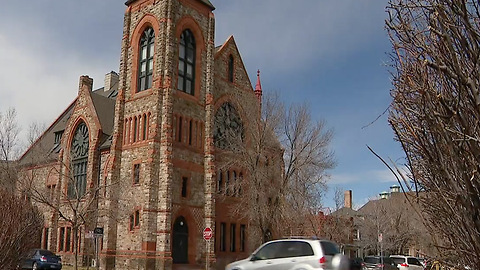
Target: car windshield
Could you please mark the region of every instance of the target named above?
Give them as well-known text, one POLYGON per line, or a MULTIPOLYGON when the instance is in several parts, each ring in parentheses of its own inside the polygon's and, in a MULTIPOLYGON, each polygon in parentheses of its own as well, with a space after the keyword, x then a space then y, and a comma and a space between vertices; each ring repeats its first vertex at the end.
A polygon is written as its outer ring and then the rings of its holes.
POLYGON ((365 257, 365 258, 364 262, 366 263, 370 263, 375 264, 379 262, 380 262, 380 258, 376 257, 365 257))
POLYGON ((339 250, 337 245, 333 243, 325 241, 321 241, 320 243, 323 251, 324 253, 324 255, 329 255, 333 256, 339 253, 339 250))
POLYGON ((43 256, 55 256, 55 254, 50 251, 46 250, 39 250, 39 254, 43 256))
POLYGON ((381 257, 365 257, 365 263, 378 264, 383 262, 385 264, 392 264, 392 262, 391 258, 387 257, 383 257, 383 261, 381 257))

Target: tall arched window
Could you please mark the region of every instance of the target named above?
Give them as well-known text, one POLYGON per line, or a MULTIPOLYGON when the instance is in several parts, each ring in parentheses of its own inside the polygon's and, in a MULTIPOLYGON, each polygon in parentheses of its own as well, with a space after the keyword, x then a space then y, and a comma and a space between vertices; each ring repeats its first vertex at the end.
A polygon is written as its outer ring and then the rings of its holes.
POLYGON ((194 95, 195 71, 195 52, 196 50, 195 39, 192 32, 188 29, 183 31, 180 37, 179 52, 178 75, 178 89, 189 94, 194 95))
POLYGON ((81 122, 78 126, 74 134, 71 147, 71 176, 69 180, 67 193, 69 198, 80 198, 86 193, 87 175, 88 151, 89 147, 89 139, 88 128, 84 122, 81 122))
POLYGON ((152 87, 153 63, 154 48, 155 34, 154 30, 150 27, 144 31, 140 40, 139 47, 139 54, 138 77, 138 92, 148 89, 152 87))
POLYGON ((229 82, 233 82, 234 80, 234 59, 232 55, 229 55, 228 64, 228 78, 229 82))

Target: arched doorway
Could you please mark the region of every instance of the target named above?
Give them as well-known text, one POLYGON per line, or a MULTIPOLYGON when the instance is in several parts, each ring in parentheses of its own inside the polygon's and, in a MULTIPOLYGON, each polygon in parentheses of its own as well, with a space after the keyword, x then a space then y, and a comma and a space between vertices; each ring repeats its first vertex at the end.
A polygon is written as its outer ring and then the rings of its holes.
POLYGON ((172 246, 172 256, 174 264, 184 264, 188 263, 188 227, 185 219, 182 215, 176 219, 173 227, 172 246))

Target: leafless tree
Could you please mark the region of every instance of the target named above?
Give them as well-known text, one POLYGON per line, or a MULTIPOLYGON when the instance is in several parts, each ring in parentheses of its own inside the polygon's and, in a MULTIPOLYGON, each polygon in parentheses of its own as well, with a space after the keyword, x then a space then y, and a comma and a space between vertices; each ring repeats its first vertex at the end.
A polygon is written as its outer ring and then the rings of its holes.
POLYGON ((20 130, 17 123, 16 117, 16 113, 15 109, 11 108, 4 112, 0 112, 0 182, 4 188, 13 193, 15 187, 16 171, 16 167, 15 160, 18 155, 19 151, 19 138, 18 138, 20 130))
POLYGON ((335 212, 336 211, 340 209, 344 206, 345 201, 344 200, 344 189, 339 187, 335 187, 334 192, 335 212))
MULTIPOLYGON (((78 268, 79 252, 85 252, 79 248, 81 237, 86 235, 81 230, 91 229, 96 225, 100 216, 107 216, 111 215, 104 208, 99 206, 104 200, 105 190, 118 182, 107 183, 98 180, 102 174, 101 170, 105 170, 105 162, 101 162, 102 157, 100 153, 92 153, 88 143, 82 145, 83 149, 93 155, 94 164, 104 164, 81 177, 76 177, 74 170, 74 161, 70 152, 63 149, 60 141, 52 149, 51 144, 45 143, 41 135, 38 140, 34 140, 41 129, 41 125, 33 124, 30 129, 32 145, 19 164, 17 185, 20 192, 25 195, 42 210, 47 219, 52 220, 55 228, 61 223, 67 226, 64 233, 68 236, 71 232, 72 237, 71 250, 74 254, 74 268, 78 268)), ((89 252, 91 248, 85 242, 86 251, 89 252)))
POLYGON ((478 1, 464 0, 390 0, 388 7, 387 27, 393 47, 393 89, 391 93, 393 98, 389 121, 406 154, 409 176, 417 190, 425 190, 425 196, 419 197, 424 209, 425 217, 432 231, 438 238, 437 246, 442 253, 444 259, 455 264, 467 265, 474 269, 480 269, 480 88, 480 5, 478 1))
MULTIPOLYGON (((220 167, 229 167, 233 166, 244 169, 245 176, 238 181, 231 181, 225 192, 230 192, 236 195, 238 202, 231 208, 235 214, 249 221, 250 227, 260 241, 268 240, 270 234, 275 232, 279 234, 311 231, 311 227, 306 226, 315 223, 321 207, 320 200, 325 187, 326 171, 334 166, 333 154, 328 147, 333 133, 325 128, 325 122, 313 120, 307 105, 293 105, 286 107, 275 94, 263 97, 261 115, 259 111, 244 107, 247 102, 239 98, 243 102, 234 102, 234 106, 243 113, 245 123, 241 129, 219 132, 223 137, 216 136, 217 147, 223 149, 219 156, 220 167), (286 232, 285 228, 299 228, 295 231, 286 232), (217 142, 227 142, 222 145, 217 142)), ((221 127, 226 122, 221 118, 216 117, 215 127, 221 127)))
POLYGON ((0 218, 0 252, 3 256, 0 256, 0 264, 3 269, 15 269, 22 255, 23 255, 30 249, 36 247, 39 243, 34 239, 39 239, 43 223, 43 218, 40 212, 30 203, 8 191, 0 188, 0 213, 2 213, 2 218, 0 218))
POLYGON ((380 254, 382 249, 382 254, 407 254, 410 247, 415 247, 420 250, 424 251, 429 242, 419 240, 425 240, 421 235, 427 233, 423 228, 418 216, 413 209, 413 206, 406 202, 403 198, 403 194, 395 194, 397 198, 382 199, 369 202, 368 208, 364 207, 360 212, 361 218, 357 220, 361 236, 359 243, 362 249, 371 254, 380 254), (383 237, 380 244, 379 240, 379 234, 383 237))

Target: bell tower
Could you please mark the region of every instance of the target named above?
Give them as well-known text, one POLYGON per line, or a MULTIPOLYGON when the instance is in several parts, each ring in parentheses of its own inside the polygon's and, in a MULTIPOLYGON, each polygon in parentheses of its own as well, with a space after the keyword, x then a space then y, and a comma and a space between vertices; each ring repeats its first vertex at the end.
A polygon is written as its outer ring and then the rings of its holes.
POLYGON ((124 20, 119 75, 119 91, 116 99, 114 133, 112 140, 110 171, 108 180, 111 187, 106 193, 110 215, 103 220, 105 231, 103 261, 108 269, 172 269, 172 264, 178 261, 191 264, 200 258, 204 262, 207 255, 204 250, 213 250, 213 245, 204 249, 196 244, 203 238, 196 232, 206 226, 213 227, 214 206, 213 201, 213 145, 211 137, 212 94, 213 90, 214 26, 213 5, 207 0, 127 0, 124 20), (182 227, 183 238, 174 237, 174 222, 179 220, 188 226, 182 227), (184 243, 171 243, 175 239, 185 239, 184 243), (207 218, 199 220, 198 216, 207 218))

